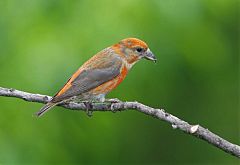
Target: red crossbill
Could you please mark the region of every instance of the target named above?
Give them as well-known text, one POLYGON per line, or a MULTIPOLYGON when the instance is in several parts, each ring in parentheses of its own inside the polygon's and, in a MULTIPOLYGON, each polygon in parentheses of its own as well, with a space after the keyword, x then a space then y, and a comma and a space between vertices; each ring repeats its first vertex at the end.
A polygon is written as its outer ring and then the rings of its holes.
POLYGON ((151 52, 146 43, 136 38, 128 38, 122 40, 118 43, 106 48, 95 55, 86 62, 76 71, 59 92, 44 106, 36 113, 37 117, 42 115, 55 105, 71 101, 89 101, 104 102, 106 94, 107 94, 119 85, 125 78, 128 72, 136 62, 143 58, 156 62, 156 58, 152 52, 151 52))

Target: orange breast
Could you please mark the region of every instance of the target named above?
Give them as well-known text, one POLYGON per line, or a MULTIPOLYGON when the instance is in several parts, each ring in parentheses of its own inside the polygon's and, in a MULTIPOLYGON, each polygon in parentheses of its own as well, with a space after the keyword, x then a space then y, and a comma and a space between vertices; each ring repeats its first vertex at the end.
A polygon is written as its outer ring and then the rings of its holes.
POLYGON ((125 78, 128 72, 128 68, 127 70, 126 66, 124 66, 121 71, 120 75, 119 75, 115 78, 114 79, 107 82, 99 86, 91 91, 92 93, 97 94, 106 94, 116 88, 125 78))

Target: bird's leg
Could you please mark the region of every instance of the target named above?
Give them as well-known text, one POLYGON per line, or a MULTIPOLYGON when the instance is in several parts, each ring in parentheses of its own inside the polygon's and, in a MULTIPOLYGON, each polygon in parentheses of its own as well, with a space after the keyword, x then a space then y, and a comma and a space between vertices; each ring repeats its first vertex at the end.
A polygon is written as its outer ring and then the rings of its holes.
POLYGON ((94 116, 93 115, 93 111, 91 110, 93 107, 92 102, 90 101, 84 101, 83 104, 85 105, 86 109, 86 114, 90 117, 94 116))

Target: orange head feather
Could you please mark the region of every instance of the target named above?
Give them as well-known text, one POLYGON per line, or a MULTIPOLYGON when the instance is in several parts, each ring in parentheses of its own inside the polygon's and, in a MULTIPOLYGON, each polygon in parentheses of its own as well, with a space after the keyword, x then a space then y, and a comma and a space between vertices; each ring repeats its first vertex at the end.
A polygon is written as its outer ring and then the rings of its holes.
POLYGON ((124 59, 127 63, 132 65, 133 64, 138 61, 138 60, 142 58, 146 58, 150 60, 156 61, 156 59, 154 55, 152 53, 148 47, 148 45, 143 41, 139 39, 135 38, 127 38, 120 41, 120 42, 112 46, 112 47, 116 53, 124 59))
POLYGON ((143 41, 139 39, 135 38, 126 38, 128 39, 124 39, 119 42, 119 44, 123 46, 131 49, 137 47, 141 47, 145 49, 149 48, 148 47, 148 45, 143 41))

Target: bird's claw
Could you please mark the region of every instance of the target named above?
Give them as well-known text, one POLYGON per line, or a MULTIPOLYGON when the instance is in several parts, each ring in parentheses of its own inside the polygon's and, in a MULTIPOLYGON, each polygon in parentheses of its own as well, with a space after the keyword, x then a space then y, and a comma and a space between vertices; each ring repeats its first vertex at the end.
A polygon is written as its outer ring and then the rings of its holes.
POLYGON ((89 110, 86 110, 86 113, 88 117, 92 117, 93 115, 93 111, 89 110))
POLYGON ((92 103, 90 102, 83 102, 84 106, 85 104, 86 110, 86 114, 90 117, 94 116, 93 115, 93 111, 91 110, 93 107, 92 103))
POLYGON ((114 108, 114 104, 112 104, 110 105, 110 109, 114 114, 116 112, 114 108))
POLYGON ((122 101, 116 98, 111 98, 113 99, 106 99, 105 101, 106 103, 110 103, 110 109, 114 114, 116 111, 114 107, 114 103, 121 103, 122 101))
POLYGON ((123 102, 117 98, 113 98, 111 99, 106 99, 105 102, 116 103, 118 103, 123 102))

